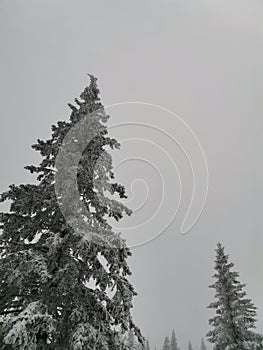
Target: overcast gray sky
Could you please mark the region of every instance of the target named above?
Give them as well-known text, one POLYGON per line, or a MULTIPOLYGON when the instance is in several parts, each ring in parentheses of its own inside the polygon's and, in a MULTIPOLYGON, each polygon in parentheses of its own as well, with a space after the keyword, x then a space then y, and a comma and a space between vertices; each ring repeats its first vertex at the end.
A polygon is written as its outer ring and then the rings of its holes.
MULTIPOLYGON (((208 330, 208 319, 211 314, 206 308, 214 293, 207 288, 212 281, 214 250, 217 241, 222 241, 240 273, 242 282, 247 283, 247 292, 258 308, 258 329, 263 332, 262 233, 262 211, 263 177, 262 156, 263 140, 262 136, 263 26, 263 2, 259 0, 172 0, 136 1, 106 0, 102 1, 32 0, 0 0, 0 13, 1 66, 0 71, 1 127, 0 133, 1 171, 0 191, 5 190, 10 183, 31 182, 30 174, 23 170, 23 166, 37 162, 39 158, 29 146, 38 138, 49 138, 51 124, 69 117, 68 102, 72 102, 88 82, 86 72, 97 75, 104 105, 128 101, 141 101, 165 107, 177 114, 191 127, 205 150, 210 176, 208 199, 203 213, 197 223, 187 235, 180 235, 179 229, 190 198, 192 182, 187 169, 180 169, 183 183, 183 204, 172 224, 161 236, 151 242, 134 249, 130 264, 133 273, 132 280, 138 293, 133 312, 136 321, 153 345, 160 346, 164 336, 174 328, 181 348, 185 349, 189 338, 197 349, 201 339, 208 330)), ((153 206, 160 201, 161 191, 157 171, 151 174, 144 161, 141 168, 129 161, 124 167, 117 167, 116 172, 125 184, 130 195, 133 190, 134 202, 130 202, 134 209, 142 203, 140 198, 136 201, 137 196, 145 195, 145 182, 137 183, 130 189, 131 181, 149 176, 149 193, 153 206)), ((162 221, 170 207, 175 210, 178 203, 178 176, 172 180, 167 159, 167 167, 161 176, 172 192, 164 197, 164 208, 157 212, 158 221, 162 221)), ((156 112, 142 107, 135 111, 127 105, 122 111, 112 108, 112 121, 132 122, 144 114, 150 116, 156 112)), ((177 159, 178 168, 186 166, 179 148, 168 144, 169 154, 177 159)), ((134 147, 137 159, 148 148, 139 142, 134 147)), ((168 114, 158 111, 161 121, 164 129, 170 123, 168 114)), ((137 131, 131 128, 119 137, 137 137, 137 131)), ((148 156, 156 155, 156 170, 164 157, 150 150, 148 156)), ((145 231, 154 233, 157 224, 151 220, 145 231)), ((144 215, 134 217, 137 225, 144 215)), ((151 206, 146 211, 151 219, 151 206)), ((160 135, 160 144, 164 141, 160 135)))

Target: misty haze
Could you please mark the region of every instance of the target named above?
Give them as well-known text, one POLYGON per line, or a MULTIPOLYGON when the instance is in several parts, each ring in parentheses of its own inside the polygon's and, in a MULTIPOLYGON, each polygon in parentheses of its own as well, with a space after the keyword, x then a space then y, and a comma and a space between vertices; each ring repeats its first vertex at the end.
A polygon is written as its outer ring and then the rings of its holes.
POLYGON ((263 175, 262 158, 263 2, 256 0, 165 0, 145 1, 23 0, 2 0, 0 4, 1 70, 1 91, 0 274, 0 350, 50 350, 95 350, 263 350, 262 215, 263 175))

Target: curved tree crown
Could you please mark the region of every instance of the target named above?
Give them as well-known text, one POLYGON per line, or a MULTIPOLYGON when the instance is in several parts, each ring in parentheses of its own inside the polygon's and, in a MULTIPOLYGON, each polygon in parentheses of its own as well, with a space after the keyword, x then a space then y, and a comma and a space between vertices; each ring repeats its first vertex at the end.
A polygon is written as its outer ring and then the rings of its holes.
POLYGON ((120 235, 112 231, 106 216, 119 220, 125 213, 129 215, 131 211, 116 200, 107 197, 105 193, 118 194, 120 198, 125 198, 125 190, 123 186, 113 182, 114 177, 111 157, 106 148, 119 149, 118 141, 109 137, 105 123, 108 118, 100 101, 96 78, 90 76, 90 83, 75 101, 76 105, 69 104, 71 111, 69 122, 61 121, 52 126, 52 136, 48 141, 39 140, 32 147, 40 153, 43 159, 39 165, 25 167, 32 173, 37 173, 37 184, 11 185, 8 190, 1 195, 1 201, 11 200, 10 212, 0 214, 0 256, 1 260, 0 273, 0 339, 1 349, 68 349, 72 350, 91 349, 121 349, 122 345, 117 333, 131 329, 141 339, 140 332, 133 323, 130 312, 135 291, 127 279, 130 272, 126 259, 131 254, 120 235), (72 129, 78 126, 79 138, 71 137, 68 149, 64 147, 66 138, 72 129), (77 202, 70 179, 75 170, 77 181, 77 202), (73 160, 76 155, 75 147, 79 147, 77 151, 82 153, 76 166, 73 160), (86 130, 91 136, 85 146, 84 144, 86 130), (92 239, 90 232, 97 234, 98 239, 92 239), (66 203, 63 214, 60 201, 66 203), (59 152, 62 154, 59 166, 57 159, 59 152), (55 182, 58 171, 61 176, 55 182), (80 210, 76 203, 82 203, 80 210), (60 151, 64 148, 67 152, 60 151))

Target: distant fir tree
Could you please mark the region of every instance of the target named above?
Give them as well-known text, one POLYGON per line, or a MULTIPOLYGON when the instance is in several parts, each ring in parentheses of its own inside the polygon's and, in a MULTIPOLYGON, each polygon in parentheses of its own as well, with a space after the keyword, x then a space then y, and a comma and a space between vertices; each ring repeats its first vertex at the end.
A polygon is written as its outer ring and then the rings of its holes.
POLYGON ((173 329, 171 337, 171 342, 170 349, 173 350, 180 350, 177 344, 177 340, 175 335, 175 331, 173 329))
POLYGON ((204 340, 202 337, 200 348, 200 350, 207 350, 207 348, 205 344, 204 340))
POLYGON ((164 340, 164 342, 162 350, 171 350, 170 340, 168 336, 166 336, 164 340))
POLYGON ((145 348, 146 350, 150 350, 150 346, 148 338, 146 341, 145 348))
POLYGON ((251 329, 255 328, 256 318, 256 308, 253 304, 250 299, 245 298, 246 292, 242 289, 246 286, 238 281, 239 273, 232 271, 234 264, 228 262, 228 255, 225 254, 223 246, 218 242, 216 251, 215 268, 216 272, 213 277, 217 280, 210 288, 214 288, 216 292, 215 295, 216 301, 211 303, 208 307, 216 310, 216 316, 208 321, 213 328, 207 335, 209 340, 214 346, 214 350, 257 350, 262 349, 262 337, 255 333, 251 329))
MULTIPOLYGON (((108 118, 100 101, 96 78, 90 76, 90 85, 80 94, 80 100, 75 99, 76 105, 69 104, 72 111, 69 122, 61 121, 52 126, 52 137, 46 141, 39 140, 33 147, 44 158, 39 165, 26 167, 30 172, 38 175, 38 184, 11 185, 8 191, 1 195, 1 202, 11 200, 10 213, 0 213, 0 259, 0 349, 39 350, 85 350, 93 349, 108 350, 125 348, 118 334, 132 329, 142 342, 139 329, 135 325, 131 317, 132 300, 136 293, 127 278, 131 273, 127 263, 127 258, 131 253, 120 236, 113 231, 105 216, 109 216, 118 220, 132 212, 116 200, 106 197, 106 191, 118 194, 121 198, 125 198, 125 190, 123 186, 113 182, 112 159, 106 148, 119 148, 119 143, 108 136, 105 124, 108 118), (93 137, 83 150, 77 169, 78 199, 86 210, 86 215, 82 211, 74 212, 74 202, 68 181, 69 175, 76 170, 70 163, 75 151, 64 155, 64 181, 58 184, 58 197, 55 190, 56 157, 64 142, 64 138, 70 130, 87 118, 89 123, 83 124, 83 134, 86 126, 93 137), (74 230, 62 214, 58 202, 66 199, 67 209, 71 218, 80 217, 97 233, 98 240, 90 240, 90 231, 74 230), (96 282, 94 287, 88 286, 90 281, 96 282)), ((71 139, 71 144, 78 148, 83 140, 71 139)))
POLYGON ((191 342, 189 340, 188 346, 188 350, 193 350, 193 348, 191 342))

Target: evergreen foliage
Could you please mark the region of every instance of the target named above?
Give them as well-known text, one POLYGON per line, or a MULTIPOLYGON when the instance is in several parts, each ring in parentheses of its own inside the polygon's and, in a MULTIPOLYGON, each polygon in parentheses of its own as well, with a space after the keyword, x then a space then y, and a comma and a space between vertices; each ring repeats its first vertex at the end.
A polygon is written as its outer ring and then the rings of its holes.
POLYGON ((243 290, 245 285, 240 283, 238 279, 239 273, 232 271, 234 264, 228 261, 228 255, 225 254, 223 246, 218 242, 216 251, 215 268, 216 272, 213 277, 217 280, 211 287, 216 291, 215 295, 216 301, 211 303, 208 307, 215 309, 217 315, 208 321, 212 328, 208 334, 209 341, 214 344, 214 350, 251 350, 262 349, 262 337, 251 330, 255 328, 256 318, 256 308, 251 301, 252 300, 246 298, 246 292, 243 290))
POLYGON ((166 336, 164 340, 164 342, 162 350, 170 350, 171 349, 170 344, 170 340, 168 336, 166 336))
MULTIPOLYGON (((106 148, 119 149, 118 141, 108 137, 105 123, 108 118, 100 101, 96 78, 90 76, 90 85, 80 94, 80 100, 75 99, 76 105, 70 105, 71 113, 69 122, 61 121, 52 126, 52 137, 46 141, 39 140, 33 147, 43 158, 39 166, 26 166, 27 170, 38 175, 36 184, 10 185, 9 190, 1 194, 1 202, 11 200, 10 212, 0 214, 0 256, 1 260, 0 273, 0 349, 38 350, 42 349, 49 350, 79 350, 98 349, 103 350, 122 349, 123 345, 118 334, 132 330, 142 340, 139 329, 135 326, 130 313, 133 298, 136 294, 127 278, 131 273, 126 260, 132 254, 120 236, 113 231, 107 221, 107 216, 120 220, 124 214, 131 214, 130 210, 117 201, 107 197, 106 192, 125 198, 124 186, 113 182, 112 159, 106 148), (62 182, 55 182, 56 166, 56 158, 68 132, 87 117, 89 122, 83 124, 83 132, 87 130, 92 137, 82 152, 77 171, 78 199, 83 204, 82 211, 77 212, 69 181, 71 173, 76 171, 70 161, 76 151, 69 149, 69 153, 62 156, 62 182), (67 202, 68 217, 78 226, 79 219, 86 219, 87 226, 76 231, 62 213, 59 201, 67 202), (90 232, 96 232, 98 240, 91 239, 90 232), (94 286, 89 285, 93 280, 94 286)), ((70 141, 78 147, 83 140, 74 139, 70 141)))
POLYGON ((175 331, 173 329, 171 337, 171 342, 170 349, 173 350, 180 350, 177 344, 177 340, 175 335, 175 331))
POLYGON ((126 346, 127 350, 138 350, 138 344, 135 337, 134 333, 131 331, 129 331, 126 343, 126 346))

